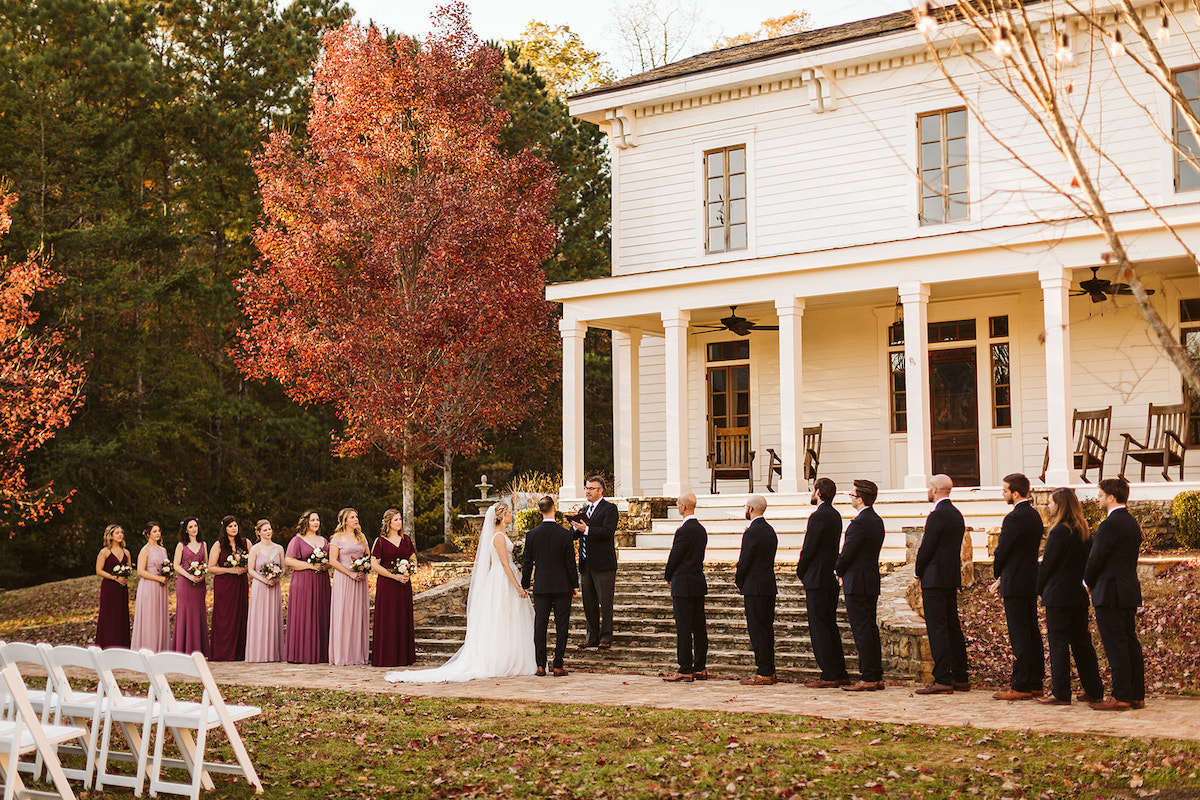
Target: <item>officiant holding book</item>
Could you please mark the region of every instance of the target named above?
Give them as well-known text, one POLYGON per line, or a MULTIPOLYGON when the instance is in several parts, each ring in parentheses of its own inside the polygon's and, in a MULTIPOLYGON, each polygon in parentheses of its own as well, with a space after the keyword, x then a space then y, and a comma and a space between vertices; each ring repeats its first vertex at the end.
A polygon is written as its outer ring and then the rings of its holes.
POLYGON ((580 518, 569 517, 575 538, 579 540, 579 561, 580 587, 587 628, 586 639, 578 646, 582 648, 596 647, 606 649, 611 648, 613 633, 613 611, 617 565, 615 537, 619 516, 617 506, 604 499, 605 481, 599 476, 592 476, 585 482, 587 503, 580 508, 580 518))

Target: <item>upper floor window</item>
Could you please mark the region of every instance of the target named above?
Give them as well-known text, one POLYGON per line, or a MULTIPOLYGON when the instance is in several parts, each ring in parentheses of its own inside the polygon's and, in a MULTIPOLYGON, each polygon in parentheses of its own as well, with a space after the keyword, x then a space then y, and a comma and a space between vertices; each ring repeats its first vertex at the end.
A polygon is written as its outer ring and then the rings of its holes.
POLYGON ((966 110, 961 108, 918 115, 920 198, 920 224, 937 224, 969 218, 966 122, 966 110))
MULTIPOLYGON (((1200 189, 1200 148, 1184 113, 1176 105, 1173 112, 1173 132, 1175 148, 1175 188, 1176 192, 1200 189)), ((1189 106, 1195 113, 1200 114, 1200 68, 1192 68, 1175 72, 1176 80, 1189 106)))
MULTIPOLYGON (((1200 299, 1182 299, 1180 303, 1180 315, 1181 321, 1180 340, 1193 362, 1200 364, 1200 299)), ((1200 444, 1200 398, 1187 382, 1183 380, 1183 398, 1187 408, 1188 417, 1187 430, 1187 444, 1192 445, 1200 444)))
POLYGON ((706 253, 716 253, 747 248, 748 232, 747 201, 746 150, 744 145, 705 152, 706 181, 705 185, 706 253))

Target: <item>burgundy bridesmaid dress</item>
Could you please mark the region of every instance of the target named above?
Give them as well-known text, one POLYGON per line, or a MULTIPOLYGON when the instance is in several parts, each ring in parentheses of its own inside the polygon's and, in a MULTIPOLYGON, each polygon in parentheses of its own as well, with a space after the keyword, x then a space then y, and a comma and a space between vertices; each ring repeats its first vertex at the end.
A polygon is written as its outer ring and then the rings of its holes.
MULTIPOLYGON (((120 585, 117 581, 104 578, 101 582, 98 619, 95 644, 102 649, 115 648, 129 648, 131 643, 128 587, 120 585)), ((110 572, 118 564, 130 565, 129 553, 127 549, 123 559, 119 560, 111 551, 104 563, 104 571, 110 572)))
MULTIPOLYGON (((195 584, 182 575, 178 575, 176 586, 177 607, 171 650, 184 653, 200 652, 207 656, 209 652, 207 635, 208 631, 206 602, 207 586, 206 581, 202 580, 195 584)), ((206 563, 207 557, 207 549, 204 542, 199 542, 197 550, 193 550, 185 543, 180 561, 185 569, 197 562, 206 563)))
MULTIPOLYGON (((215 574, 213 580, 213 606, 211 632, 211 661, 245 661, 248 612, 248 574, 215 574)), ((241 554, 248 556, 248 542, 240 538, 241 554)), ((218 566, 225 567, 224 555, 218 555, 218 566)), ((213 545, 220 550, 220 544, 213 545)))
MULTIPOLYGON (((288 602, 286 626, 286 661, 293 663, 328 663, 331 591, 328 571, 298 570, 292 573, 288 602)), ((301 536, 294 536, 287 545, 286 556, 304 561, 315 550, 305 542, 301 536)), ((321 536, 319 546, 328 554, 328 542, 321 536)))
MULTIPOLYGON (((403 583, 380 576, 377 580, 371 660, 372 666, 385 667, 412 665, 416 661, 415 632, 413 617, 413 595, 411 583, 403 583)), ((406 536, 402 537, 398 547, 382 537, 376 540, 372 553, 388 571, 396 571, 396 564, 403 559, 411 559, 414 552, 410 539, 406 536)))

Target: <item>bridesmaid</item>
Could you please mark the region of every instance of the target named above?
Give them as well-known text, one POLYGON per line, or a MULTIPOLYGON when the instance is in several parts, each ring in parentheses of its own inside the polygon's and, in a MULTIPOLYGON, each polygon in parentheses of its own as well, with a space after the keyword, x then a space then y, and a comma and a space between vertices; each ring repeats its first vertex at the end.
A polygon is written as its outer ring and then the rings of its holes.
POLYGON ((256 522, 255 531, 258 539, 249 552, 249 575, 252 580, 250 594, 246 650, 246 662, 280 662, 284 653, 284 631, 282 611, 282 591, 279 577, 263 574, 269 563, 282 570, 284 552, 281 546, 273 542, 273 530, 269 520, 263 519, 256 522))
POLYGON ((225 516, 221 523, 221 533, 217 545, 212 548, 208 558, 208 571, 215 575, 213 582, 213 606, 211 630, 211 661, 245 661, 248 609, 248 586, 247 582, 249 542, 239 535, 239 526, 234 516, 225 516))
POLYGON ((307 559, 317 549, 328 555, 328 543, 320 533, 321 519, 315 511, 307 511, 297 522, 297 535, 292 538, 287 547, 285 560, 286 566, 293 570, 289 593, 286 632, 286 660, 293 663, 328 663, 328 652, 330 621, 330 586, 328 574, 329 564, 311 564, 307 559))
POLYGON ((163 564, 168 561, 168 554, 162 543, 162 530, 158 522, 147 522, 145 534, 147 542, 140 551, 137 560, 137 574, 139 578, 137 586, 134 621, 131 647, 135 650, 148 649, 154 652, 168 651, 170 645, 168 600, 169 596, 168 579, 162 573, 163 564))
POLYGON ((329 654, 331 665, 356 665, 369 663, 369 584, 366 571, 356 571, 351 568, 352 562, 367 555, 368 542, 360 527, 357 511, 347 507, 339 513, 338 524, 329 544, 330 563, 334 570, 332 591, 329 654))
POLYGON ((102 578, 95 644, 102 649, 115 648, 130 648, 130 630, 128 580, 124 575, 116 575, 111 571, 118 565, 130 566, 130 555, 125 545, 123 528, 116 524, 107 526, 104 532, 104 545, 96 559, 96 574, 102 578))
POLYGON ((195 564, 206 566, 207 556, 207 546, 200 537, 197 517, 188 517, 181 522, 180 541, 176 546, 173 561, 176 571, 176 615, 171 650, 184 653, 201 652, 207 656, 209 652, 206 599, 207 589, 205 573, 197 577, 188 570, 195 564))
POLYGON ((398 562, 405 559, 416 567, 415 548, 410 537, 403 533, 401 511, 389 508, 383 515, 381 533, 372 550, 372 569, 378 575, 373 630, 372 665, 381 667, 406 666, 415 663, 416 658, 412 587, 409 576, 398 571, 398 562))

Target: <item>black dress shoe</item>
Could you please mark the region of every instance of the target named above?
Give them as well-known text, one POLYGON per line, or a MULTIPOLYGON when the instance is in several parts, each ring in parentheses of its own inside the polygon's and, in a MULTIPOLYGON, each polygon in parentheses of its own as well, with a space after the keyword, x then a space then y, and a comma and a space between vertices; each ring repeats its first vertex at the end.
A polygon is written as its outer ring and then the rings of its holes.
POLYGON ((536 670, 535 675, 539 677, 543 677, 547 675, 546 668, 542 666, 538 666, 536 670))
POLYGON ((971 685, 969 681, 957 681, 952 684, 952 686, 955 692, 969 692, 971 689, 971 685))

